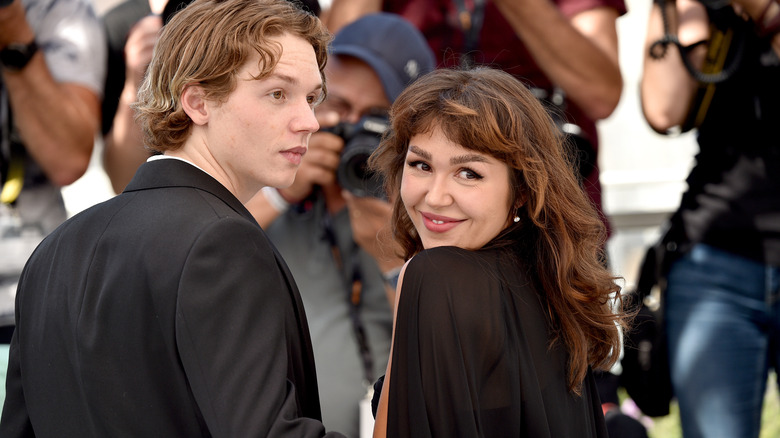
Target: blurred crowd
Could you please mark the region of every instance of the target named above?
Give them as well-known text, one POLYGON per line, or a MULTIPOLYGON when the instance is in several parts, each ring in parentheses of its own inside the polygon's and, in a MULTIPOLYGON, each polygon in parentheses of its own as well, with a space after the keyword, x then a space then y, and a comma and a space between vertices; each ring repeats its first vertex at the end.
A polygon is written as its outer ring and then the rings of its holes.
MULTIPOLYGON (((394 294, 403 260, 389 227, 393 210, 364 164, 386 130, 391 105, 406 86, 435 69, 485 65, 506 71, 525 84, 549 111, 577 159, 576 177, 611 235, 615 232, 603 207, 598 123, 612 115, 625 91, 639 94, 643 120, 661 136, 693 131, 699 148, 679 206, 665 224, 657 272, 670 378, 679 405, 683 437, 757 437, 768 373, 780 364, 780 143, 774 129, 780 121, 780 4, 775 0, 659 0, 638 6, 649 9, 645 45, 633 49, 644 53, 639 90, 625 90, 618 54, 618 19, 630 11, 622 0, 334 0, 290 0, 320 18, 334 36, 325 70, 328 97, 315 111, 321 129, 310 137, 309 149, 292 185, 283 189, 265 187, 244 204, 281 253, 299 287, 311 331, 324 425, 354 438, 370 435, 372 384, 386 369, 392 339, 394 294)), ((83 177, 94 155, 115 193, 123 192, 141 165, 158 153, 147 148, 133 109, 161 29, 189 0, 126 0, 108 5, 107 0, 0 0, 0 173, 2 185, 0 212, 0 334, 7 345, 14 331, 14 294, 24 263, 41 240, 68 218, 60 189, 83 177)), ((601 400, 611 437, 647 437, 645 426, 621 409, 618 391, 621 369, 619 365, 598 375, 601 400)))

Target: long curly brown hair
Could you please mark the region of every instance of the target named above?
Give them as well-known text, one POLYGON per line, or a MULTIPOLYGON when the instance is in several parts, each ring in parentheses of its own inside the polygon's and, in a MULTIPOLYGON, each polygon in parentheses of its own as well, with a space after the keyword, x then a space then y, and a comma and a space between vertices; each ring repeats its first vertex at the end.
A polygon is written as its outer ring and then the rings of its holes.
POLYGON ((562 341, 569 352, 568 383, 570 390, 578 394, 589 365, 598 369, 607 369, 617 361, 621 345, 619 327, 625 327, 628 316, 624 311, 617 279, 606 267, 604 261, 605 226, 580 185, 575 172, 575 158, 554 122, 537 98, 518 80, 503 71, 482 67, 468 69, 439 69, 417 80, 398 97, 391 109, 391 125, 368 165, 383 176, 389 197, 394 200, 393 230, 407 258, 423 250, 422 243, 398 195, 409 142, 414 135, 428 133, 437 126, 452 141, 465 148, 489 155, 507 164, 512 171, 512 199, 523 206, 510 214, 520 216, 520 222, 509 227, 501 236, 534 236, 531 241, 518 239, 510 244, 523 246, 525 254, 532 254, 539 285, 546 297, 550 320, 555 331, 553 342, 562 341), (516 227, 534 227, 533 233, 512 233, 516 227))

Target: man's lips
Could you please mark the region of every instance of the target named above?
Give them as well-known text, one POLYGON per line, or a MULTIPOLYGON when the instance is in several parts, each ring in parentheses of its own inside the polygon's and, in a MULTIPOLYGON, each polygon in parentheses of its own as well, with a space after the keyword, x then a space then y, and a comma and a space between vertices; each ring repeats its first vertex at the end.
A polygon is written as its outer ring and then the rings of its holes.
POLYGON ((307 151, 307 147, 298 146, 300 147, 295 147, 290 149, 284 150, 280 152, 286 159, 296 166, 300 164, 303 156, 307 151))
POLYGON ((456 219, 444 216, 427 213, 421 213, 424 225, 429 231, 437 233, 442 233, 450 230, 460 224, 463 220, 456 219))

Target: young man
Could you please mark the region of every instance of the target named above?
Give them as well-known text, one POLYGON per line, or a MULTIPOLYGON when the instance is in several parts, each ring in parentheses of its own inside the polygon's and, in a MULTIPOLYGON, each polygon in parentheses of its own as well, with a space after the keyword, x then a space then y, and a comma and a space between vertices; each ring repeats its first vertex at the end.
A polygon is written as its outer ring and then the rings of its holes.
POLYGON ((123 194, 73 217, 47 237, 31 257, 21 277, 16 306, 16 329, 11 346, 6 399, 0 429, 0 436, 77 437, 136 436, 195 437, 323 436, 317 384, 307 323, 298 290, 286 265, 243 204, 264 186, 284 187, 292 183, 311 134, 319 128, 312 109, 325 95, 323 72, 329 35, 317 19, 284 0, 196 0, 164 27, 136 106, 148 147, 163 154, 143 164, 123 194))
MULTIPOLYGON (((143 146, 140 126, 136 123, 131 105, 136 102, 138 91, 153 52, 154 45, 164 24, 177 12, 182 9, 193 0, 123 0, 100 17, 105 30, 107 43, 107 58, 104 97, 101 110, 102 118, 101 132, 103 136, 104 145, 102 157, 102 165, 116 193, 121 193, 130 181, 138 168, 150 155, 149 151, 143 146)), ((297 4, 315 15, 319 14, 320 8, 317 0, 287 0, 297 4)))

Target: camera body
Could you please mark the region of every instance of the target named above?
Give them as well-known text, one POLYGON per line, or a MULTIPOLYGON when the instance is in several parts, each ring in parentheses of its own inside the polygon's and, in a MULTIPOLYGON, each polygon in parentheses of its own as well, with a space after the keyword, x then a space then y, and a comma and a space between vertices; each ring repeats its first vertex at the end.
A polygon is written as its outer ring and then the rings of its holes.
POLYGON ((337 172, 337 179, 342 188, 359 197, 371 197, 386 199, 383 188, 383 179, 377 174, 368 170, 367 161, 369 157, 379 145, 382 136, 389 126, 388 116, 375 116, 369 115, 362 118, 355 124, 342 122, 332 127, 322 128, 321 132, 329 132, 342 138, 345 144, 337 172))
POLYGON ((731 5, 731 0, 699 0, 699 2, 703 4, 708 10, 713 11, 719 10, 723 8, 727 7, 731 5))
POLYGON ((532 87, 531 92, 538 98, 549 114, 558 130, 559 134, 563 137, 576 156, 577 174, 579 181, 583 182, 589 177, 596 167, 597 159, 596 150, 587 135, 580 126, 566 119, 566 108, 567 102, 564 91, 557 87, 550 92, 540 88, 532 87))

